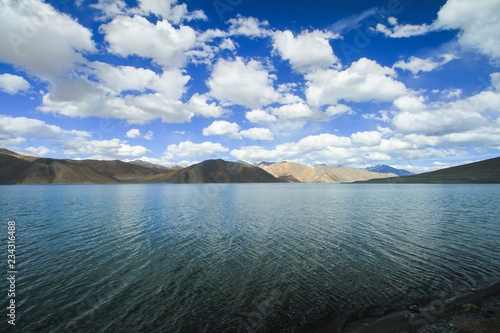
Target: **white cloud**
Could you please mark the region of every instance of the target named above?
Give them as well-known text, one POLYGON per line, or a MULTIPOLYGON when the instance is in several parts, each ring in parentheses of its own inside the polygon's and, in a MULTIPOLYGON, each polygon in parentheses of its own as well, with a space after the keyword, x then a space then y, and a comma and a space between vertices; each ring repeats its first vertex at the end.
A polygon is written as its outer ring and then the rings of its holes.
POLYGON ((121 14, 125 14, 127 5, 124 0, 99 0, 97 4, 90 5, 90 7, 97 9, 101 11, 101 16, 97 17, 98 20, 104 20, 113 18, 121 14))
POLYGON ((30 147, 26 148, 23 150, 23 154, 30 156, 40 157, 47 156, 47 155, 55 153, 55 151, 48 148, 44 146, 40 146, 38 147, 30 147))
POLYGON ((398 25, 396 18, 391 18, 390 23, 395 26, 390 28, 381 24, 376 25, 376 30, 383 33, 388 37, 397 38, 416 36, 425 34, 432 31, 441 30, 448 30, 459 29, 458 42, 464 47, 478 50, 479 52, 488 56, 495 61, 500 60, 500 36, 497 31, 500 31, 500 21, 497 19, 500 12, 500 2, 496 0, 486 0, 482 1, 468 0, 448 0, 441 8, 438 14, 438 18, 430 25, 426 24, 418 25, 398 25))
POLYGON ((152 140, 153 139, 153 135, 154 133, 150 130, 144 135, 144 139, 148 140, 152 140))
POLYGON ((415 76, 420 72, 429 72, 434 70, 455 59, 458 59, 458 57, 452 54, 444 54, 440 56, 443 60, 439 62, 434 62, 431 58, 423 59, 412 56, 408 62, 401 60, 397 62, 393 65, 393 68, 398 68, 411 71, 415 76))
POLYGON ((106 117, 118 119, 125 119, 130 124, 144 124, 154 119, 159 118, 164 122, 176 123, 189 121, 194 114, 185 108, 182 102, 171 99, 172 96, 166 96, 160 92, 140 95, 127 95, 123 96, 109 94, 109 89, 95 82, 90 81, 82 77, 78 77, 69 80, 63 79, 56 81, 53 87, 49 88, 49 92, 43 96, 42 104, 38 109, 43 112, 57 113, 72 117, 86 117, 91 116, 106 117))
POLYGON ((205 142, 197 144, 190 141, 184 141, 177 145, 173 144, 168 146, 164 154, 164 158, 168 159, 172 159, 175 157, 187 158, 206 157, 216 157, 216 153, 221 153, 229 151, 228 149, 224 147, 219 143, 205 142))
POLYGON ((178 2, 175 0, 138 0, 139 8, 138 13, 144 15, 153 14, 161 18, 165 18, 170 20, 175 23, 178 24, 187 13, 187 7, 185 4, 179 5, 174 5, 178 2))
POLYGON ((382 133, 381 133, 377 131, 367 131, 363 132, 358 132, 351 135, 352 143, 363 146, 375 146, 380 144, 381 142, 382 137, 382 133))
POLYGON ((219 60, 214 67, 212 74, 207 83, 208 86, 211 90, 210 94, 219 100, 241 105, 251 108, 256 108, 267 105, 280 99, 280 94, 275 91, 273 84, 276 77, 268 72, 261 63, 255 60, 251 60, 245 63, 242 58, 238 57, 234 60, 219 60))
POLYGON ((190 27, 181 25, 178 29, 174 28, 167 20, 159 21, 155 24, 149 22, 146 18, 137 15, 133 17, 123 16, 119 16, 114 19, 110 23, 100 26, 99 30, 105 35, 105 39, 109 44, 109 51, 120 56, 125 57, 132 55, 153 59, 156 63, 164 67, 174 68, 183 66, 186 57, 185 52, 191 49, 195 46, 196 38, 196 32, 190 27))
POLYGON ((114 18, 119 15, 123 15, 138 14, 144 16, 154 15, 161 19, 167 19, 176 24, 178 24, 184 20, 206 20, 207 18, 202 10, 198 10, 193 12, 188 12, 186 4, 178 4, 177 0, 138 0, 138 6, 133 8, 128 8, 126 3, 122 0, 99 0, 97 4, 90 5, 92 7, 98 9, 102 12, 101 16, 97 19, 104 20, 114 18))
POLYGON ((350 114, 354 114, 355 112, 349 106, 342 104, 337 104, 339 105, 335 105, 329 106, 326 110, 326 115, 334 117, 345 113, 350 114))
POLYGON ((500 99, 498 95, 490 101, 481 101, 479 97, 462 100, 446 104, 438 103, 424 104, 423 98, 405 96, 395 101, 394 106, 400 110, 392 119, 392 123, 397 131, 408 134, 441 135, 467 131, 485 125, 488 121, 483 117, 479 111, 484 110, 485 107, 490 107, 494 105, 479 105, 485 102, 489 104, 495 100, 500 99))
POLYGON ((392 28, 388 28, 388 27, 379 23, 376 26, 376 31, 380 32, 389 37, 394 38, 406 38, 414 36, 424 35, 430 31, 434 28, 430 25, 425 24, 421 25, 414 25, 410 24, 402 25, 397 24, 397 20, 393 17, 389 17, 389 21, 393 26, 392 28))
POLYGON ((107 64, 95 62, 90 64, 92 73, 98 81, 92 81, 82 76, 69 79, 60 78, 54 81, 48 92, 43 96, 42 105, 38 108, 43 112, 58 113, 73 117, 83 117, 94 116, 124 119, 130 124, 143 124, 159 117, 163 122, 176 123, 190 121, 193 116, 218 117, 228 112, 214 102, 207 103, 208 95, 193 94, 188 102, 184 103, 180 101, 186 90, 186 85, 190 77, 175 69, 166 71, 159 75, 150 70, 126 66, 115 67, 107 64))
POLYGON ((48 124, 41 120, 23 117, 14 117, 2 115, 0 113, 0 132, 5 133, 9 133, 18 136, 33 134, 40 138, 47 139, 57 139, 63 136, 88 137, 92 135, 87 131, 65 130, 58 126, 48 124))
POLYGON ((132 129, 125 133, 126 137, 136 139, 142 139, 151 140, 153 139, 153 135, 154 133, 150 130, 144 135, 141 134, 139 129, 132 129))
POLYGON ((265 128, 251 128, 247 130, 243 130, 239 133, 244 137, 249 138, 253 140, 273 140, 274 138, 271 131, 269 129, 265 128))
POLYGON ((229 112, 229 111, 224 109, 220 106, 213 102, 209 104, 208 101, 210 98, 207 94, 201 95, 194 93, 186 105, 187 109, 194 114, 200 115, 206 117, 212 117, 217 118, 229 112))
POLYGON ((204 128, 202 132, 204 136, 215 135, 226 135, 231 138, 236 139, 240 139, 242 138, 239 132, 240 126, 236 123, 232 123, 225 121, 218 120, 209 125, 208 127, 204 128))
MULTIPOLYGON (((65 155, 90 155, 90 158, 97 159, 114 159, 139 156, 146 154, 149 150, 141 146, 130 146, 126 141, 122 141, 118 139, 104 140, 89 140, 92 136, 90 132, 74 130, 66 130, 58 126, 48 124, 40 120, 23 117, 13 117, 0 115, 0 133, 4 133, 0 138, 2 142, 8 142, 9 136, 19 138, 24 136, 23 140, 17 140, 19 143, 28 139, 33 141, 46 140, 52 141, 54 146, 60 147, 65 155)), ((55 152, 42 146, 37 148, 29 147, 24 151, 41 156, 55 152)))
POLYGON ((127 132, 126 133, 126 137, 131 138, 140 138, 141 136, 140 130, 138 129, 132 129, 127 132))
POLYGON ((294 70, 301 72, 307 72, 317 68, 326 68, 336 64, 339 65, 339 60, 335 55, 329 42, 330 38, 331 39, 340 37, 330 32, 325 32, 317 30, 310 32, 306 31, 295 37, 292 32, 287 30, 274 33, 273 38, 273 47, 275 51, 279 53, 283 60, 288 60, 294 70))
POLYGON ((131 146, 125 141, 117 139, 113 139, 109 140, 96 140, 84 142, 68 142, 63 148, 63 153, 67 155, 90 155, 89 159, 106 160, 119 159, 142 156, 150 152, 148 149, 142 146, 131 146))
POLYGON ((460 29, 461 33, 457 36, 460 44, 468 48, 476 49, 480 52, 496 60, 500 60, 500 34, 497 32, 500 31, 500 22, 498 18, 500 14, 500 2, 496 0, 484 0, 480 1, 470 0, 448 0, 438 13, 438 18, 434 23, 435 29, 460 29))
POLYGON ((261 38, 270 35, 270 31, 266 30, 269 25, 268 21, 259 21, 258 19, 251 17, 243 17, 238 14, 237 17, 229 20, 230 25, 229 32, 230 35, 240 35, 252 38, 257 37, 261 38))
POLYGON ((223 50, 227 49, 228 50, 234 51, 236 48, 236 47, 233 41, 229 38, 225 38, 219 45, 219 48, 223 50))
POLYGON ((364 114, 361 116, 365 119, 371 119, 384 122, 390 122, 391 118, 388 116, 389 112, 384 110, 381 110, 380 112, 379 110, 380 116, 376 116, 378 115, 372 113, 364 114))
POLYGON ((383 67, 376 62, 362 57, 360 60, 352 63, 350 67, 343 71, 333 70, 335 69, 321 70, 306 75, 306 79, 308 80, 306 94, 309 104, 313 106, 330 105, 336 105, 339 100, 361 102, 374 100, 379 101, 391 101, 396 98, 405 94, 407 90, 404 84, 394 79, 396 75, 395 70, 388 67, 383 67))
POLYGON ((13 95, 27 90, 31 87, 28 81, 26 81, 23 77, 6 73, 4 74, 0 74, 0 90, 13 95))
POLYGON ((293 104, 284 105, 276 108, 271 108, 269 109, 272 114, 276 116, 281 120, 322 120, 324 116, 321 112, 316 111, 316 112, 311 109, 307 104, 303 103, 297 103, 293 104))
POLYGON ((256 110, 254 110, 247 112, 246 112, 245 116, 250 122, 255 123, 266 123, 278 121, 276 116, 272 115, 267 111, 259 109, 256 110))
POLYGON ((114 66, 100 62, 94 62, 88 65, 93 69, 92 73, 96 75, 97 78, 104 88, 108 90, 113 91, 117 94, 127 91, 134 91, 143 92, 148 89, 157 92, 161 92, 163 96, 169 99, 176 100, 181 98, 185 91, 185 86, 190 79, 190 76, 177 69, 163 71, 160 75, 149 69, 139 68, 128 66, 114 66))
POLYGON ((67 15, 61 14, 50 5, 37 0, 3 0, 0 4, 0 45, 0 60, 21 67, 30 73, 45 79, 53 75, 58 75, 72 68, 75 63, 80 63, 85 61, 80 52, 95 52, 96 49, 92 40, 92 33, 67 15))

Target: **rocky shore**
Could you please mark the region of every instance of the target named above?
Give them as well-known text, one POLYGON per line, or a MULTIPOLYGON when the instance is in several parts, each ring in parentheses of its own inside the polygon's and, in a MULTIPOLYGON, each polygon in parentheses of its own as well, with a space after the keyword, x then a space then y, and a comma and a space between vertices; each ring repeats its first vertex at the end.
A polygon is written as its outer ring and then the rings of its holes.
MULTIPOLYGON (((500 282, 481 290, 472 289, 467 294, 441 302, 432 302, 424 307, 416 307, 410 310, 390 314, 380 318, 365 318, 355 321, 346 324, 340 332, 359 333, 439 333, 452 332, 475 333, 500 333, 500 282)), ((331 326, 321 328, 316 332, 339 332, 331 326)))

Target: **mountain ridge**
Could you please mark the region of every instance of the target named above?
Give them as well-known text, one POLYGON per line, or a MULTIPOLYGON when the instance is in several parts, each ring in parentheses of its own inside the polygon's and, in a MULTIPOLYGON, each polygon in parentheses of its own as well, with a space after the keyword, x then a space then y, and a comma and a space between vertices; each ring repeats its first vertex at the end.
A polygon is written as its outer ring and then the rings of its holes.
POLYGON ((109 184, 132 183, 222 183, 281 182, 276 177, 257 167, 242 163, 219 160, 208 160, 176 171, 115 160, 110 161, 58 159, 42 157, 37 157, 22 155, 6 149, 0 148, 0 184, 4 185, 25 184, 109 184))
POLYGON ((407 176, 415 174, 411 172, 403 169, 399 169, 386 165, 376 165, 376 166, 365 168, 365 170, 381 173, 393 173, 399 176, 407 176))
POLYGON ((279 179, 288 182, 321 183, 348 182, 395 176, 397 174, 377 173, 362 169, 357 169, 345 166, 333 167, 322 164, 311 166, 301 164, 293 162, 278 162, 271 164, 261 164, 258 166, 269 172, 279 179))
POLYGON ((500 157, 499 157, 489 159, 457 166, 409 176, 399 177, 394 177, 382 179, 374 179, 358 183, 396 183, 419 184, 461 184, 484 183, 500 183, 500 157))

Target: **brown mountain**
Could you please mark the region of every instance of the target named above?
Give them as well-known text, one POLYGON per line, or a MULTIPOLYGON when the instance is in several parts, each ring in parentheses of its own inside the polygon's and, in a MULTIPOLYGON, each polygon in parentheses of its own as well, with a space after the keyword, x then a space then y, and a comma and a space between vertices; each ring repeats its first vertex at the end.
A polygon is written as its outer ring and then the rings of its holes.
POLYGON ((155 175, 167 173, 172 171, 167 170, 155 169, 146 167, 117 160, 110 161, 92 160, 81 160, 76 162, 93 169, 99 173, 108 177, 117 179, 117 180, 125 182, 138 182, 145 181, 155 175))
POLYGON ((0 154, 0 184, 81 184, 104 183, 119 183, 117 179, 103 175, 92 169, 74 162, 47 158, 39 158, 32 161, 32 162, 9 155, 4 154, 0 154))
POLYGON ((141 160, 134 160, 127 163, 138 165, 149 168, 156 169, 173 171, 182 169, 183 168, 185 167, 179 165, 175 165, 165 166, 155 164, 141 160))
POLYGON ((209 160, 180 170, 174 171, 148 167, 120 161, 76 160, 41 158, 22 155, 5 149, 0 149, 0 184, 86 184, 141 183, 213 183, 217 182, 236 183, 280 182, 276 178, 260 168, 241 163, 218 160, 209 160))
POLYGON ((262 183, 281 182, 277 178, 260 168, 242 163, 225 161, 220 159, 215 160, 209 160, 178 170, 166 175, 159 175, 150 179, 150 181, 164 183, 262 183))
POLYGON ((317 165, 313 167, 292 162, 280 162, 282 163, 264 164, 260 164, 259 167, 267 171, 279 179, 288 182, 304 182, 308 183, 329 182, 349 182, 396 176, 395 174, 379 173, 372 172, 362 169, 357 169, 343 166, 339 167, 332 167, 325 165, 317 165))
POLYGON ((367 183, 430 183, 450 184, 471 183, 500 183, 500 157, 495 158, 468 164, 415 175, 394 178, 378 179, 369 180, 367 183))

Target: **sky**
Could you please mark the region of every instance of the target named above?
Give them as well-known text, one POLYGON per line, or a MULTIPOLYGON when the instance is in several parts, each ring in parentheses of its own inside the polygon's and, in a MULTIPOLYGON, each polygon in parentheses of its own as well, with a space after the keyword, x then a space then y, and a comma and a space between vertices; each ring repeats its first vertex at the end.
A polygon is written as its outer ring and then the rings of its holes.
POLYGON ((311 165, 321 164, 363 167, 385 164, 419 173, 499 156, 500 150, 500 0, 394 0, 312 1, 284 0, 195 0, 183 2, 175 0, 0 0, 0 146, 28 155, 75 159, 132 160, 139 159, 162 165, 178 164, 187 165, 213 158, 254 163, 265 161, 291 161, 311 165))

